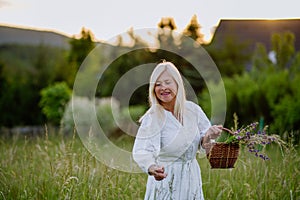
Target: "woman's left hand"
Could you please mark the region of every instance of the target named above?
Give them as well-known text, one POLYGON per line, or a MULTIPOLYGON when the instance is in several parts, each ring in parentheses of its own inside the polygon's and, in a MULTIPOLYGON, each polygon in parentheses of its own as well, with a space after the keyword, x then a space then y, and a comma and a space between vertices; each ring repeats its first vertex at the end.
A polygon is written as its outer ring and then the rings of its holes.
POLYGON ((222 131, 223 126, 221 125, 214 125, 210 127, 206 133, 206 135, 207 135, 209 139, 215 139, 220 136, 220 135, 222 131))

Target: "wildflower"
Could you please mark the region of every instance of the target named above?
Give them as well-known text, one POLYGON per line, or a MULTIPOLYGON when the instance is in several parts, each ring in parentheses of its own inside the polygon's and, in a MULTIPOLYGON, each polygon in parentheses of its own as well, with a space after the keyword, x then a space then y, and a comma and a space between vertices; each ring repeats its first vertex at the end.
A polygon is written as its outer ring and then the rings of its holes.
POLYGON ((265 154, 261 153, 265 146, 270 144, 273 142, 280 144, 284 144, 284 143, 280 138, 278 135, 267 135, 266 133, 268 126, 265 126, 261 131, 258 127, 258 122, 254 122, 244 127, 237 129, 237 126, 235 125, 236 129, 234 130, 229 130, 225 128, 223 129, 229 131, 232 133, 224 132, 221 134, 226 134, 225 138, 224 135, 220 137, 224 141, 216 140, 218 142, 232 143, 236 143, 244 145, 248 148, 248 152, 253 153, 255 156, 260 158, 264 160, 269 160, 269 159, 265 154))

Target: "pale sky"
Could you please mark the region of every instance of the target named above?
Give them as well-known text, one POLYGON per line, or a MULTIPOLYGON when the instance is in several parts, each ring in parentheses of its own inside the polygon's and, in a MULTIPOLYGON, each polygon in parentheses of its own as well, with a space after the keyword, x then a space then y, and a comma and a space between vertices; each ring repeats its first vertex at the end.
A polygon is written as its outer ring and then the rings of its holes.
POLYGON ((0 24, 33 28, 45 30, 50 30, 65 34, 69 36, 78 35, 82 27, 89 29, 94 35, 97 40, 108 40, 127 31, 131 28, 135 29, 150 28, 157 28, 158 23, 162 17, 173 17, 177 26, 177 31, 181 32, 189 22, 192 16, 196 14, 199 22, 202 27, 202 31, 209 39, 209 34, 211 29, 218 24, 220 19, 275 19, 300 18, 299 5, 298 0, 146 0, 83 0, 21 0, 0 0, 0 24))

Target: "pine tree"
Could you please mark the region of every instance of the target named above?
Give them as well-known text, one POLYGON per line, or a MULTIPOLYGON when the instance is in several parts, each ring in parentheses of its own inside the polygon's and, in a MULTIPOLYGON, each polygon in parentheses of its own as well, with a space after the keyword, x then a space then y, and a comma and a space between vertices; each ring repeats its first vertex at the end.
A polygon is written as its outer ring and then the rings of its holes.
POLYGON ((175 46, 175 41, 173 35, 173 31, 177 28, 174 19, 171 17, 163 17, 159 23, 158 22, 158 26, 160 29, 158 35, 158 40, 161 48, 166 49, 173 49, 175 46))
POLYGON ((91 50, 95 47, 95 43, 93 40, 93 34, 88 30, 84 28, 83 27, 81 31, 80 38, 78 39, 74 37, 73 37, 70 42, 71 48, 68 58, 68 65, 65 69, 64 72, 68 72, 68 73, 64 75, 67 76, 63 79, 66 80, 69 86, 72 87, 77 71, 80 67, 85 58, 87 57, 91 50))
POLYGON ((190 37, 201 44, 205 43, 204 42, 204 36, 201 32, 201 28, 200 24, 199 24, 197 19, 197 15, 193 15, 193 16, 190 21, 190 22, 185 29, 184 28, 183 34, 189 37, 190 37))

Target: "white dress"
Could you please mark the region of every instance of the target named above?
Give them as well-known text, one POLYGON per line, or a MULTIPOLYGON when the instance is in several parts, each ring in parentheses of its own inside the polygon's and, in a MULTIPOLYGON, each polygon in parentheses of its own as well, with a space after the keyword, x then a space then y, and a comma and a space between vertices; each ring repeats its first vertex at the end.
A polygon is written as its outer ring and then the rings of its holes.
POLYGON ((147 173, 150 165, 155 164, 165 167, 166 178, 157 182, 153 176, 148 176, 145 199, 150 200, 185 200, 204 199, 203 195, 200 168, 196 159, 196 154, 199 147, 200 139, 206 132, 211 125, 206 115, 198 105, 187 100, 185 107, 186 111, 183 117, 183 125, 173 116, 171 112, 164 110, 164 119, 162 122, 153 117, 153 114, 149 113, 144 117, 136 137, 133 149, 133 158, 143 171, 147 173))

